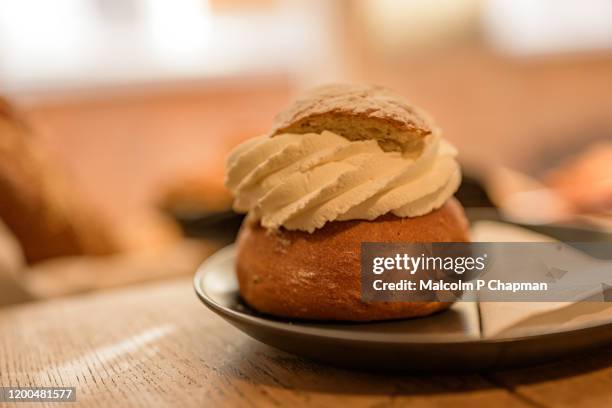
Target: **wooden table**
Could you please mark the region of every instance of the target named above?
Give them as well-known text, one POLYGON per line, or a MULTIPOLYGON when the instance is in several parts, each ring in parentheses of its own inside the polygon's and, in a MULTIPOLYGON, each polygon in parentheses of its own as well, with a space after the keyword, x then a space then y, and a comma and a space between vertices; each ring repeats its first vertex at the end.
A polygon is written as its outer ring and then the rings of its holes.
POLYGON ((204 307, 193 293, 189 279, 171 281, 23 305, 0 310, 0 386, 76 386, 78 405, 103 407, 114 406, 336 406, 342 404, 353 407, 402 406, 488 406, 493 407, 612 406, 612 347, 550 365, 501 372, 452 375, 387 375, 343 370, 319 364, 273 349, 247 337, 204 307))

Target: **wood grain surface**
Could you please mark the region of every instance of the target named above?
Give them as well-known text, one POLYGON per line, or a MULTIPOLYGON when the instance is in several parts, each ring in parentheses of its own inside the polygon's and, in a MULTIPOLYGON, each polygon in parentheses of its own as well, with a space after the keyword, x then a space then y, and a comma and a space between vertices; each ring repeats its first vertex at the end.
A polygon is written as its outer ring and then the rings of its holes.
MULTIPOLYGON (((0 386, 75 386, 77 390, 77 405, 101 407, 118 406, 265 406, 335 406, 346 404, 352 407, 413 406, 575 407, 584 406, 612 406, 612 347, 550 365, 492 373, 421 375, 387 375, 344 370, 322 365, 273 349, 247 337, 200 304, 193 292, 190 279, 172 281, 6 308, 0 311, 0 386)), ((31 406, 42 407, 46 404, 35 403, 31 406)), ((20 402, 17 407, 28 406, 20 402)))

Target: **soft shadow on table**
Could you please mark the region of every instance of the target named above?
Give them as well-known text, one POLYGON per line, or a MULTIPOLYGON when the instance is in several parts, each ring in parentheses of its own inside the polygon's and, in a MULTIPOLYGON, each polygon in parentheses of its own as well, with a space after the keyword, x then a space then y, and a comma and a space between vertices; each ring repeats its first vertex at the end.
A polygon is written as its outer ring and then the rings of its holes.
POLYGON ((507 385, 518 386, 538 383, 548 381, 552 381, 565 378, 578 376, 605 369, 612 366, 612 346, 607 346, 586 352, 555 362, 528 367, 496 371, 484 374, 488 378, 495 380, 502 380, 507 385))
POLYGON ((297 391, 337 394, 380 395, 425 395, 449 392, 472 391, 495 388, 495 384, 488 382, 477 374, 449 375, 392 375, 381 373, 352 370, 348 370, 314 362, 272 348, 255 341, 244 342, 243 348, 235 360, 229 360, 225 371, 239 380, 245 378, 267 387, 286 388, 297 391))
POLYGON ((315 362, 277 350, 255 341, 246 341, 236 359, 228 362, 225 372, 239 379, 249 378, 249 380, 268 387, 287 388, 298 391, 334 394, 381 395, 427 395, 445 393, 467 392, 500 388, 513 389, 520 386, 572 377, 599 370, 612 366, 612 347, 598 349, 556 362, 529 367, 496 371, 465 373, 420 373, 413 375, 349 370, 315 362))

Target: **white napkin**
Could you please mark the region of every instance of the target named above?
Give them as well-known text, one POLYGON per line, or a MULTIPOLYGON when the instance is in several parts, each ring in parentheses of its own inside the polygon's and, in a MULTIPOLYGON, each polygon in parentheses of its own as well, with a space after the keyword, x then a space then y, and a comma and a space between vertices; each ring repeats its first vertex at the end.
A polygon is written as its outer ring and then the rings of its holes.
MULTIPOLYGON (((608 302, 479 302, 482 336, 486 338, 531 335, 543 332, 557 331, 586 326, 599 324, 612 321, 612 303, 608 302)), ((489 221, 481 221, 474 224, 472 231, 472 240, 480 242, 556 242, 550 237, 539 234, 526 229, 507 224, 489 221)))

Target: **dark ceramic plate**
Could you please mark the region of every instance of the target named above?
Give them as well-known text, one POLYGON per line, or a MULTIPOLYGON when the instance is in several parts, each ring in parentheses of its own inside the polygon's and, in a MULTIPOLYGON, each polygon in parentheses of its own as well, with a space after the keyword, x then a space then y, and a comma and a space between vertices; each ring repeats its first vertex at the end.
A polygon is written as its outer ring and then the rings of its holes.
POLYGON ((449 310, 426 318, 374 323, 339 323, 284 320, 260 314, 252 310, 240 300, 234 268, 235 251, 233 246, 228 246, 211 257, 199 268, 194 279, 195 290, 198 296, 208 308, 248 335, 266 344, 288 352, 336 365, 361 369, 391 371, 460 371, 503 368, 554 360, 584 350, 612 342, 612 322, 602 325, 574 328, 570 330, 533 332, 528 336, 483 339, 480 335, 478 309, 474 303, 465 302, 457 303, 449 310))

